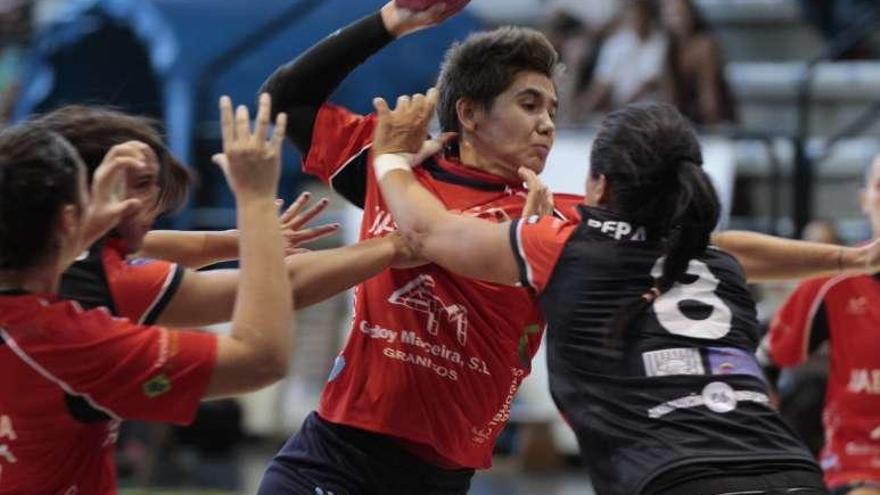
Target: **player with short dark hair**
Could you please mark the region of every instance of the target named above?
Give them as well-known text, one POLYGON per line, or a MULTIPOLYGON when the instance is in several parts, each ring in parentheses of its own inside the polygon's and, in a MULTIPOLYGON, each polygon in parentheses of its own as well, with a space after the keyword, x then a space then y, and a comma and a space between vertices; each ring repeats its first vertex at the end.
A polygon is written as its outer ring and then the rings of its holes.
MULTIPOLYGON (((261 483, 260 494, 291 493, 466 493, 475 468, 489 468, 496 439, 508 420, 511 403, 541 339, 543 323, 527 290, 465 280, 431 264, 420 268, 386 270, 357 287, 352 332, 331 373, 318 409, 274 459, 261 483)), ((542 34, 527 28, 505 28, 477 35, 450 49, 441 79, 454 112, 448 124, 462 132, 447 154, 429 163, 420 179, 450 207, 465 214, 500 221, 522 216, 528 194, 514 164, 525 164, 535 172, 542 170, 555 134, 556 91, 551 79, 557 55, 542 34)), ((441 7, 418 13, 399 8, 392 1, 375 14, 365 17, 325 39, 274 73, 263 87, 293 119, 288 136, 304 155, 304 171, 317 176, 364 211, 360 239, 370 239, 396 230, 369 167, 375 115, 359 115, 325 101, 351 71, 398 36, 435 24, 450 14, 441 7)), ((576 200, 559 197, 560 209, 576 200)))
POLYGON ((230 336, 217 336, 207 333, 141 325, 113 316, 104 308, 88 311, 57 296, 62 273, 87 246, 144 203, 119 193, 125 189, 127 171, 155 167, 142 154, 143 142, 115 146, 95 171, 89 194, 85 166, 70 143, 41 125, 28 123, 0 132, 0 374, 6 378, 0 382, 0 494, 116 494, 113 444, 121 418, 180 423, 191 422, 201 399, 234 395, 264 387, 285 376, 289 360, 293 313, 275 202, 279 177, 285 116, 278 116, 275 136, 269 137, 269 97, 263 96, 253 133, 246 107, 240 107, 234 119, 230 100, 222 99, 224 153, 217 158, 235 196, 241 235, 242 271, 230 336))
MULTIPOLYGON (((717 195, 703 167, 699 145, 691 126, 671 105, 633 105, 606 117, 594 142, 584 204, 578 206, 578 217, 569 221, 549 216, 491 223, 449 212, 443 202, 422 185, 422 168, 411 168, 442 148, 436 141, 422 147, 437 91, 400 99, 394 112, 379 98, 375 104, 379 115, 373 145, 376 179, 401 231, 423 257, 459 274, 498 284, 529 287, 548 322, 548 359, 551 395, 575 432, 598 494, 825 493, 820 471, 813 458, 768 403, 767 386, 753 353, 760 337, 753 303, 738 259, 708 244, 720 211, 717 195)), ((801 259, 813 264, 815 270, 864 269, 877 264, 877 248, 849 249, 779 240, 790 248, 802 248, 801 259)))

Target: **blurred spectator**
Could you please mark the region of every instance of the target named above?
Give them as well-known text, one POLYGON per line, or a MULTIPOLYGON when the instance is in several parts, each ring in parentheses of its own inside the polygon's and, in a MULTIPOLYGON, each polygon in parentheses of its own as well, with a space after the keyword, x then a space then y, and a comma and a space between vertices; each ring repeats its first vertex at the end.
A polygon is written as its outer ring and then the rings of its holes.
MULTIPOLYGON (((877 0, 799 0, 804 18, 814 26, 826 41, 830 41, 866 14, 873 7, 877 7, 877 0)), ((877 54, 873 52, 867 41, 863 41, 850 48, 840 56, 845 59, 862 59, 875 57, 877 54)))
POLYGON ((32 17, 34 5, 33 0, 1 0, 0 5, 0 128, 4 125, 8 120, 19 89, 18 79, 20 70, 20 63, 24 49, 30 37, 32 26, 32 17))
POLYGON ((584 92, 591 81, 601 45, 604 40, 613 29, 618 18, 622 0, 596 0, 587 2, 582 0, 547 0, 544 5, 549 14, 544 24, 544 32, 559 54, 565 70, 557 79, 557 88, 560 105, 557 122, 564 124, 580 122, 584 120, 584 116, 577 114, 574 103, 584 92))
POLYGON ((605 41, 601 48, 593 79, 587 91, 579 101, 579 111, 586 113, 616 109, 633 102, 657 100, 669 40, 659 25, 657 6, 653 0, 628 0, 621 26, 605 41))
POLYGON ((724 75, 724 61, 720 44, 714 36, 706 22, 691 0, 662 0, 662 17, 664 26, 670 35, 664 82, 668 98, 681 112, 697 125, 713 125, 721 123, 731 123, 735 121, 735 106, 733 97, 724 75))

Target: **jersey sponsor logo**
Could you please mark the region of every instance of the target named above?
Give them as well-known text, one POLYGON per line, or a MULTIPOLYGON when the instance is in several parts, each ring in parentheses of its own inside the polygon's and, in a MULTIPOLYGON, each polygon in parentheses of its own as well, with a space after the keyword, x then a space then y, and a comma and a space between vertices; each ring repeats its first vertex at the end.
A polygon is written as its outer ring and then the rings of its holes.
POLYGON ((373 222, 367 232, 372 236, 381 236, 390 233, 395 232, 397 229, 396 223, 390 213, 381 209, 380 207, 376 206, 374 208, 375 217, 373 222))
POLYGON ((706 354, 711 373, 714 375, 720 375, 743 374, 753 376, 765 382, 765 379, 755 355, 742 349, 731 347, 710 347, 706 349, 706 354))
POLYGON ((850 393, 863 393, 875 395, 880 394, 880 369, 851 369, 851 377, 847 389, 850 393))
POLYGON ((710 410, 722 414, 734 410, 740 402, 752 402, 765 405, 769 405, 769 398, 765 393, 743 390, 735 390, 727 383, 717 381, 707 384, 699 394, 693 394, 663 403, 648 410, 648 416, 653 419, 662 417, 679 409, 692 408, 704 406, 710 410))
POLYGON ((675 375, 701 375, 706 373, 702 362, 702 358, 699 349, 693 348, 672 348, 646 352, 645 351, 642 355, 646 376, 651 377, 675 375))
POLYGON ((645 227, 641 227, 633 228, 632 224, 622 221, 603 221, 591 218, 586 221, 588 227, 598 230, 603 234, 618 240, 624 239, 634 241, 643 241, 647 239, 645 227))
POLYGON ((456 338, 462 346, 466 345, 468 328, 467 309, 459 304, 448 305, 438 296, 433 292, 437 282, 430 275, 422 274, 416 278, 392 293, 388 299, 390 303, 403 306, 407 308, 427 315, 426 329, 429 335, 439 335, 440 322, 443 317, 454 327, 456 338))
POLYGON ((491 440, 506 423, 509 420, 512 403, 521 384, 526 375, 526 371, 521 369, 511 368, 512 378, 507 395, 499 410, 493 416, 488 423, 481 428, 472 427, 472 442, 479 444, 483 444, 491 440))
POLYGON ((419 355, 388 347, 384 347, 382 352, 386 357, 410 364, 414 364, 421 367, 432 370, 436 374, 442 378, 446 378, 454 381, 458 381, 458 373, 453 369, 438 363, 429 356, 419 355))
POLYGON ((172 386, 171 381, 165 374, 161 373, 154 376, 143 384, 142 389, 144 394, 149 398, 155 398, 166 393, 171 390, 172 386))

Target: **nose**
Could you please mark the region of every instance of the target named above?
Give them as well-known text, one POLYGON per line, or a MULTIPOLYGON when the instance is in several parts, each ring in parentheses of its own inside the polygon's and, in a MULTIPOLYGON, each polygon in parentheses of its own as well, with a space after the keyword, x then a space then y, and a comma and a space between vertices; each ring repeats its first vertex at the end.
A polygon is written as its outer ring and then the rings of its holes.
POLYGON ((555 123, 549 112, 544 112, 539 122, 537 130, 541 135, 548 136, 552 138, 555 133, 555 123))

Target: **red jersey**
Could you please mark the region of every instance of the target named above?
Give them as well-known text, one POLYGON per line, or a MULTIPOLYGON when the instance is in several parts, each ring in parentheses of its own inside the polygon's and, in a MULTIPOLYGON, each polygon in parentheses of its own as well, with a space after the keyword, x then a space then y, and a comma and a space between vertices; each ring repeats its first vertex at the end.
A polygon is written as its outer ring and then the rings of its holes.
POLYGON ((176 292, 184 274, 183 268, 176 264, 161 260, 137 258, 128 259, 125 241, 117 238, 106 238, 91 246, 63 275, 59 294, 62 299, 74 300, 87 309, 106 307, 112 314, 145 324, 153 324, 176 292))
POLYGON ((880 324, 880 280, 875 276, 843 276, 815 279, 802 283, 784 304, 772 322, 766 341, 770 357, 775 364, 782 367, 794 366, 806 360, 808 353, 826 341, 830 341, 830 368, 823 420, 825 431, 825 444, 820 458, 828 486, 832 488, 860 481, 880 481, 880 340, 877 335, 880 324))
POLYGON ((216 357, 216 337, 210 334, 136 325, 125 319, 112 317, 104 308, 84 312, 77 303, 20 293, 0 295, 0 375, 8 378, 0 382, 0 494, 105 495, 116 493, 114 447, 119 421, 124 418, 185 424, 192 420, 211 376, 216 357))
MULTIPOLYGON (((544 324, 529 289, 498 285, 460 277, 432 264, 413 269, 388 269, 357 287, 355 294, 355 314, 347 345, 337 359, 321 398, 318 414, 326 420, 396 437, 404 446, 426 460, 445 467, 489 468, 496 438, 508 420, 516 391, 530 370, 530 362, 540 342, 544 324)), ((318 112, 309 153, 304 164, 305 171, 322 179, 364 211, 360 234, 361 240, 385 235, 396 230, 369 165, 375 117, 356 115, 338 106, 326 105, 318 112)), ((520 216, 527 195, 520 181, 509 181, 436 157, 415 170, 416 178, 451 210, 501 223, 520 216)), ((567 205, 580 200, 569 196, 560 200, 567 205)))

